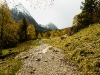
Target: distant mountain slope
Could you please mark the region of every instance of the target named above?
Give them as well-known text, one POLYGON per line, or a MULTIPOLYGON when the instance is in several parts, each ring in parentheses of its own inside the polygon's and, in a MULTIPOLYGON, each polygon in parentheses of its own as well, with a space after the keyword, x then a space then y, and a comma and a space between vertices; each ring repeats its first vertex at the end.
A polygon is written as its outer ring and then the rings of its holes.
POLYGON ((42 27, 38 25, 38 24, 35 20, 30 14, 26 8, 20 3, 21 4, 19 4, 15 7, 11 9, 11 13, 14 20, 18 22, 20 20, 24 18, 27 18, 31 24, 33 24, 35 27, 37 32, 49 31, 48 30, 48 29, 42 27))
POLYGON ((46 27, 47 28, 54 30, 57 30, 58 29, 57 26, 50 22, 50 23, 47 24, 46 27))
POLYGON ((50 22, 51 23, 46 24, 48 25, 44 25, 38 24, 41 26, 47 29, 53 30, 57 30, 58 29, 57 26, 50 22))

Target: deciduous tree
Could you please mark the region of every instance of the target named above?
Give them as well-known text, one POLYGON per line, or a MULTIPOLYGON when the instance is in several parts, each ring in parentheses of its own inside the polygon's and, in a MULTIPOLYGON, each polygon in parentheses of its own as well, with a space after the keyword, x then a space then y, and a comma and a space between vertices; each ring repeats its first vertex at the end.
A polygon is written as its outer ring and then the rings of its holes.
POLYGON ((34 25, 32 25, 30 24, 27 28, 27 39, 30 40, 37 38, 36 37, 36 33, 34 25))

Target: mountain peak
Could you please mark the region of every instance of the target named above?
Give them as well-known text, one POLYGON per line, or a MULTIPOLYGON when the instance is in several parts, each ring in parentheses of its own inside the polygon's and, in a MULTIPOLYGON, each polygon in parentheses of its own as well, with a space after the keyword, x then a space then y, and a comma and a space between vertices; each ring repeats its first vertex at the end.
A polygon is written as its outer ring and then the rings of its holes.
POLYGON ((12 9, 16 9, 18 12, 22 12, 23 14, 31 16, 28 10, 20 3, 19 4, 12 8, 12 9))
POLYGON ((58 29, 56 25, 55 25, 51 22, 45 25, 38 24, 41 26, 47 29, 53 30, 57 30, 58 29))
POLYGON ((55 25, 51 22, 47 24, 46 27, 54 30, 58 29, 56 25, 55 25))
POLYGON ((11 9, 10 8, 13 19, 17 22, 22 19, 27 18, 28 19, 30 24, 33 24, 36 29, 36 32, 39 32, 48 31, 48 30, 38 25, 38 24, 35 20, 30 14, 28 10, 20 3, 18 4, 11 9), (15 17, 15 15, 16 15, 16 16, 15 17))

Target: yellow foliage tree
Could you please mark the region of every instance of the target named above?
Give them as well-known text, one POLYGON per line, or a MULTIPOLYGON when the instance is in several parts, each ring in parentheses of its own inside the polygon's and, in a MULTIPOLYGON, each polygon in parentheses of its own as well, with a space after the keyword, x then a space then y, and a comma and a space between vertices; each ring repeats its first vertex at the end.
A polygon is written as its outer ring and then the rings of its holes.
MULTIPOLYGON (((18 28, 15 21, 12 19, 10 11, 7 5, 8 4, 3 4, 5 5, 1 5, 0 10, 0 44, 2 44, 2 46, 0 46, 0 47, 4 48, 7 47, 11 47, 17 44, 19 39, 19 37, 17 33, 18 29, 18 28)), ((0 51, 1 51, 1 50, 0 49, 0 51)))
POLYGON ((6 48, 16 46, 19 40, 19 36, 17 32, 18 32, 18 28, 16 24, 17 23, 13 24, 15 23, 12 24, 8 24, 4 26, 3 35, 3 43, 4 47, 8 47, 6 48))
POLYGON ((38 39, 41 39, 42 37, 40 33, 38 35, 38 39))
POLYGON ((32 25, 30 24, 27 28, 27 38, 28 40, 35 39, 36 38, 36 34, 34 25, 32 25))

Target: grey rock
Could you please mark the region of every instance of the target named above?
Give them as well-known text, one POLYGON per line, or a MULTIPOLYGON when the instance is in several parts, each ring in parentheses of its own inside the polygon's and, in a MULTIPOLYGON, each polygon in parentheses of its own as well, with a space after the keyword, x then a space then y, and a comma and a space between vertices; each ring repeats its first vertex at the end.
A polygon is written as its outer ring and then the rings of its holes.
POLYGON ((3 64, 5 62, 0 62, 0 64, 3 64))
POLYGON ((22 59, 26 59, 30 57, 28 56, 23 56, 22 59))
POLYGON ((34 60, 39 61, 42 59, 38 58, 34 60))

